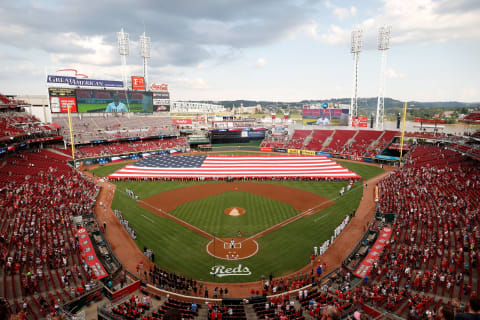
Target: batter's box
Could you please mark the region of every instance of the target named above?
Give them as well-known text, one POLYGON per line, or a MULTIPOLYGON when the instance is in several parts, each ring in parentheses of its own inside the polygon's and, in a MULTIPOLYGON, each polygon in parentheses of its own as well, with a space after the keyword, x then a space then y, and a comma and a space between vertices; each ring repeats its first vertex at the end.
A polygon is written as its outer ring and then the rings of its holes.
MULTIPOLYGON (((231 249, 232 247, 231 248, 231 243, 224 243, 224 249, 231 249)), ((234 248, 237 249, 241 249, 242 245, 241 247, 241 243, 234 243, 234 248)))

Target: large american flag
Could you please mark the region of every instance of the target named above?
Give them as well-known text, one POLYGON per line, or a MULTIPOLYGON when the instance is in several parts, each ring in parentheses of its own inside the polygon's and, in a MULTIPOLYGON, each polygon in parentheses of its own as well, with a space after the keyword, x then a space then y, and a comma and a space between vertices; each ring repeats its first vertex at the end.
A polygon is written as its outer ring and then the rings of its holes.
POLYGON ((287 155, 279 156, 267 155, 230 156, 210 155, 206 156, 188 155, 166 156, 154 156, 143 159, 132 165, 127 166, 111 174, 109 178, 119 179, 134 178, 155 178, 159 179, 166 178, 176 179, 183 178, 270 178, 276 177, 325 178, 360 179, 357 174, 343 167, 325 156, 293 156, 287 155))

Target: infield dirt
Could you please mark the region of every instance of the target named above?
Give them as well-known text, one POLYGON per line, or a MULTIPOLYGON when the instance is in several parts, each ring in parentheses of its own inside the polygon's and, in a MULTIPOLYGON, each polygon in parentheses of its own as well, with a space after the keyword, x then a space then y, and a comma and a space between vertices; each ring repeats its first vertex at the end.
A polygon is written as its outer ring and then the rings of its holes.
MULTIPOLYGON (((98 177, 93 177, 102 188, 98 196, 95 211, 98 222, 107 221, 106 237, 115 254, 123 264, 124 268, 136 274, 136 266, 141 259, 144 263, 144 270, 150 267, 151 263, 143 254, 134 241, 128 234, 113 213, 110 207, 116 186, 108 182, 100 182, 98 177), (98 204, 104 202, 106 209, 98 204)), ((323 255, 316 258, 315 263, 327 262, 327 272, 341 265, 342 260, 350 253, 362 236, 366 227, 373 217, 375 210, 374 192, 376 183, 382 179, 392 171, 393 167, 384 166, 386 172, 367 181, 368 187, 364 188, 362 199, 355 216, 335 241, 323 255)), ((230 297, 249 297, 252 290, 261 290, 262 281, 255 282, 230 284, 221 284, 222 288, 229 287, 230 297)), ((251 190, 243 190, 280 201, 290 203, 296 208, 302 211, 309 209, 312 203, 306 205, 303 200, 292 200, 295 204, 289 202, 284 198, 278 199, 278 195, 274 190, 273 184, 262 184, 269 186, 262 191, 269 194, 256 193, 251 190)), ((210 184, 217 187, 211 190, 208 188, 202 189, 205 185, 198 190, 200 194, 194 195, 200 199, 211 195, 212 190, 216 190, 214 194, 232 190, 225 190, 222 186, 235 188, 235 183, 210 184)), ((174 208, 184 202, 192 201, 191 197, 185 197, 186 193, 178 192, 192 187, 187 187, 176 191, 179 198, 176 204, 170 201, 168 205, 158 203, 163 209, 174 208)), ((312 194, 308 196, 304 194, 301 198, 318 204, 319 196, 312 194), (311 195, 317 197, 315 202, 311 195)), ((204 282, 204 288, 208 288, 211 293, 220 284, 204 282)), ((309 272, 312 268, 309 261, 305 261, 305 267, 294 273, 303 272, 309 272)), ((290 191, 294 188, 285 187, 290 191)), ((246 186, 248 183, 240 183, 246 186)), ((161 193, 165 197, 167 193, 161 193)), ((95 167, 90 165, 89 169, 95 167)), ((308 192, 298 190, 302 193, 308 192)), ((289 276, 284 274, 283 278, 289 276)), ((375 163, 370 165, 377 166, 375 163)))

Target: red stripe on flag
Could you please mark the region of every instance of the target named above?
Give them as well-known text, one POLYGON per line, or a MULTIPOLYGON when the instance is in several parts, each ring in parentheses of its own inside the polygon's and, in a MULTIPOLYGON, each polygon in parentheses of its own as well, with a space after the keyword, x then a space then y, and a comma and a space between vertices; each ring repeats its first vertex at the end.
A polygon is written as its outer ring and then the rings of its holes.
POLYGON ((216 177, 221 178, 236 177, 234 178, 278 177, 321 178, 359 179, 360 177, 355 173, 339 165, 329 158, 322 156, 208 156, 204 161, 200 167, 194 167, 178 168, 172 167, 168 168, 162 167, 143 167, 134 165, 130 165, 117 171, 109 176, 111 178, 195 178, 206 177, 211 178, 216 177))

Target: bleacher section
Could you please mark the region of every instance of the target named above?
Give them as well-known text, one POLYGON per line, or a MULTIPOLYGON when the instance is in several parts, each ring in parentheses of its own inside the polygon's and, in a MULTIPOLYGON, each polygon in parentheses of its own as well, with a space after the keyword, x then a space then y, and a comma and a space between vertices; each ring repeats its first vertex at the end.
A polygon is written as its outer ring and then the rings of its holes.
POLYGON ((56 134, 57 129, 53 125, 47 124, 43 124, 35 117, 26 113, 22 112, 13 112, 0 112, 0 140, 5 140, 1 138, 19 137, 26 136, 30 138, 41 137, 56 134))
POLYGON ((419 145, 406 156, 406 163, 402 168, 392 173, 379 183, 379 197, 378 210, 382 213, 395 213, 395 219, 391 241, 369 274, 369 278, 356 292, 357 298, 377 308, 381 308, 405 317, 413 314, 422 315, 427 310, 435 310, 443 302, 450 301, 454 298, 465 301, 470 295, 480 290, 480 273, 479 254, 477 248, 480 242, 480 228, 478 200, 480 197, 479 162, 463 156, 457 152, 440 147, 419 145))
POLYGON ((388 145, 392 140, 395 136, 397 136, 401 135, 401 133, 396 131, 385 130, 378 140, 378 144, 372 143, 368 149, 367 150, 365 154, 367 156, 373 157, 374 156, 381 153, 388 145))
POLYGON ((290 140, 285 144, 285 148, 294 149, 302 149, 304 141, 312 132, 311 130, 295 130, 295 131, 290 140))
POLYGON ((65 163, 63 157, 48 151, 41 151, 33 153, 18 153, 5 159, 0 175, 0 255, 2 291, 0 295, 6 297, 11 303, 14 312, 27 311, 27 319, 36 319, 45 318, 47 313, 54 312, 63 304, 93 290, 97 285, 93 271, 85 265, 80 255, 73 217, 92 213, 92 208, 98 189, 94 182, 84 177, 65 163))
POLYGON ((333 131, 334 130, 313 130, 312 138, 306 147, 307 150, 321 151, 323 147, 324 142, 332 135, 333 131))
POLYGON ((466 116, 461 120, 459 121, 470 123, 480 123, 480 112, 472 112, 466 116))
POLYGON ((355 140, 348 148, 348 153, 352 155, 359 156, 363 156, 366 152, 369 147, 378 139, 383 132, 382 131, 360 130, 355 136, 355 140))
MULTIPOLYGON (((77 146, 75 149, 75 158, 80 159, 94 157, 108 156, 132 153, 145 152, 178 148, 185 148, 189 146, 185 137, 181 137, 179 138, 171 138, 140 141, 130 141, 111 143, 100 144, 81 146, 77 146)), ((57 149, 67 155, 71 156, 71 149, 59 148, 57 149)))
MULTIPOLYGON (((176 126, 170 117, 124 116, 120 116, 116 114, 110 114, 106 113, 101 116, 97 117, 81 115, 72 117, 72 125, 74 132, 74 137, 75 143, 87 143, 97 140, 104 140, 135 137, 144 137, 165 135, 172 136, 179 136, 179 132, 176 126)), ((63 136, 65 141, 70 142, 69 126, 67 117, 57 117, 52 120, 61 127, 60 132, 63 136)))
MULTIPOLYGON (((315 129, 317 130, 295 130, 291 138, 286 140, 286 137, 269 137, 262 141, 261 147, 270 148, 277 148, 296 149, 329 152, 335 154, 346 154, 357 157, 364 156, 374 157, 377 154, 381 153, 392 140, 396 136, 401 134, 395 131, 354 130, 339 129, 331 130, 315 129)), ((414 134, 411 136, 419 136, 414 134)))
POLYGON ((323 151, 339 153, 342 153, 346 151, 346 144, 350 139, 354 137, 357 132, 358 131, 350 130, 344 130, 336 129, 332 137, 330 144, 329 144, 325 147, 323 151))

